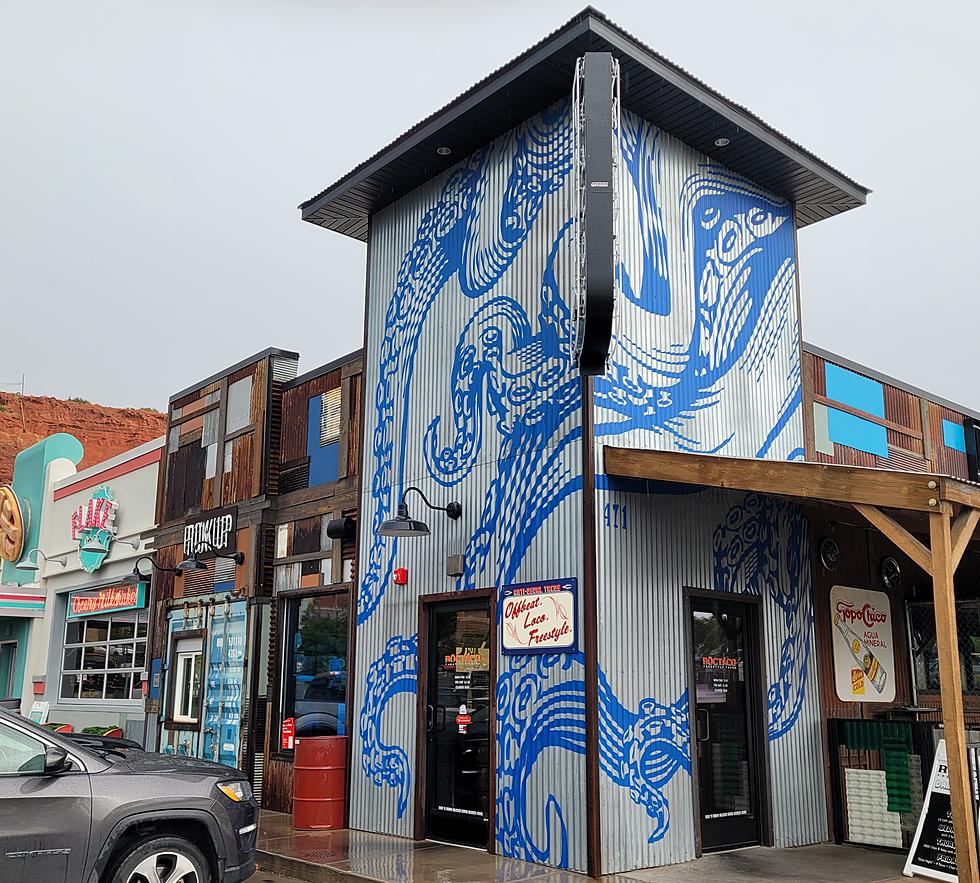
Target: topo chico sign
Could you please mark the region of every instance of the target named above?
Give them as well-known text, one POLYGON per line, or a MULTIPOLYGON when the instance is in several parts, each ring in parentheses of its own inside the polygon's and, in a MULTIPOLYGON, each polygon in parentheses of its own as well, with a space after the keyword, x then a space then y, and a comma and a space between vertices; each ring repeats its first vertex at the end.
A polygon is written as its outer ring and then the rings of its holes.
POLYGON ((836 691, 841 700, 849 702, 893 702, 895 695, 895 665, 891 614, 889 597, 885 593, 834 585, 830 596, 833 651, 836 691))
POLYGON ((568 579, 521 584, 502 587, 498 604, 502 652, 508 654, 575 652, 577 648, 577 579, 568 579))

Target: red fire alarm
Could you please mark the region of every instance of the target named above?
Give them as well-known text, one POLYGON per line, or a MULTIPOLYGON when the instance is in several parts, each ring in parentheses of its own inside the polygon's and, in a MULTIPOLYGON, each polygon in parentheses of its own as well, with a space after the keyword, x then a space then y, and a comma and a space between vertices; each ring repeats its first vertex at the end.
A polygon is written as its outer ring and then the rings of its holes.
POLYGON ((395 585, 401 585, 399 586, 407 585, 408 579, 408 572, 407 568, 401 567, 399 568, 395 568, 393 572, 393 581, 395 585))

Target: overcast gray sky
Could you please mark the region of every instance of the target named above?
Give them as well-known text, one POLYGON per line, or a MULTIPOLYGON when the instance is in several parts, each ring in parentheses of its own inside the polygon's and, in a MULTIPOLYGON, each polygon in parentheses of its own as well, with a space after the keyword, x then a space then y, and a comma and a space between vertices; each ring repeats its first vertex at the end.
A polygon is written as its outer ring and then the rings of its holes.
MULTIPOLYGON (((361 344, 364 245, 302 222, 295 206, 574 14, 584 2, 402 3, 224 0, 137 2, 0 0, 0 383, 26 374, 28 393, 79 397, 108 404, 163 407, 170 394, 270 344, 300 351, 302 372, 356 348, 361 344)), ((702 1, 694 3, 607 0, 598 6, 621 26, 874 191, 867 206, 802 230, 799 239, 805 339, 971 407, 980 409, 976 221, 980 177, 973 168, 980 141, 978 50, 980 3, 702 1)))

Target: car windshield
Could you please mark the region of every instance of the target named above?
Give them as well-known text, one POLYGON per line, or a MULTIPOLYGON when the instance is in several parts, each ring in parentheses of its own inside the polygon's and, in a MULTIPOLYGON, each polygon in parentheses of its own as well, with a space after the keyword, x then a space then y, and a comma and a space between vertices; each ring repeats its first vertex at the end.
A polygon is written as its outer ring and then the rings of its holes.
POLYGON ((4 709, 0 709, 0 724, 9 722, 33 732, 43 738, 58 745, 66 750, 82 756, 94 759, 105 759, 100 753, 96 753, 90 748, 71 741, 37 724, 26 717, 14 714, 4 709))

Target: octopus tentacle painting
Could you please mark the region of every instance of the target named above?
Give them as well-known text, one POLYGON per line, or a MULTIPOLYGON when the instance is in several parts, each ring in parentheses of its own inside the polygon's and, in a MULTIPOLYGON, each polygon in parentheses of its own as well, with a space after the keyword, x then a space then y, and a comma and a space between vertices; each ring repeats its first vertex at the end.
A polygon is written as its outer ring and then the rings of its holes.
POLYGON ((678 184, 669 163, 669 136, 632 114, 624 114, 621 142, 628 204, 633 204, 634 217, 623 219, 623 226, 638 233, 625 237, 624 257, 618 273, 624 301, 609 371, 596 381, 597 437, 612 436, 635 430, 651 433, 678 450, 710 454, 735 449, 743 456, 767 456, 790 422, 799 419, 802 401, 799 353, 785 343, 797 340, 792 208, 720 166, 704 162, 678 184), (747 384, 762 383, 780 392, 752 398, 764 410, 751 421, 700 419, 713 409, 731 415, 747 384))
POLYGON ((766 598, 781 609, 784 630, 778 674, 768 691, 768 734, 771 741, 787 733, 799 717, 805 697, 812 642, 812 613, 809 570, 809 539, 805 519, 797 506, 768 496, 751 494, 729 509, 724 522, 715 529, 714 537, 715 588, 722 591, 746 593, 766 598))
MULTIPOLYGON (((415 356, 428 312, 450 278, 455 278, 464 296, 477 297, 495 286, 518 254, 546 198, 562 187, 571 167, 571 124, 567 103, 526 123, 502 143, 479 151, 449 174, 436 205, 423 216, 413 243, 401 262, 396 285, 387 303, 384 334, 379 353, 379 377, 374 397, 376 418, 368 464, 372 477, 373 523, 375 527, 391 515, 394 488, 402 485, 415 356), (487 191, 491 166, 508 160, 510 169, 504 193, 498 195, 487 191), (395 439, 396 411, 402 416, 399 437, 395 439)), ((388 583, 397 542, 374 534, 359 592, 358 622, 365 622, 377 607, 388 583)))
MULTIPOLYGON (((446 178, 402 255, 393 291, 379 293, 385 315, 373 393, 372 436, 365 458, 372 526, 389 518, 410 467, 443 487, 472 490, 478 466, 488 478, 470 503, 480 514, 465 540, 464 568, 457 590, 517 582, 543 532, 582 489, 582 387, 573 354, 568 288, 575 227, 569 183, 573 155, 571 114, 565 101, 460 163, 446 178), (422 379, 444 392, 442 413, 417 414, 416 362, 427 333, 452 353, 451 369, 422 379), (431 318, 448 289, 470 309, 456 327, 431 330, 431 318), (521 255, 532 234, 548 251, 543 265, 521 255), (420 463, 406 464, 410 426, 422 438, 420 463)), ((799 352, 786 344, 796 333, 794 253, 791 208, 703 158, 678 180, 667 174, 667 138, 650 124, 624 113, 621 144, 629 195, 623 204, 634 241, 617 270, 624 309, 608 374, 595 380, 596 435, 602 440, 631 432, 644 432, 642 445, 700 452, 731 451, 750 456, 796 456, 800 403, 799 352), (765 385, 760 414, 743 426, 723 421, 747 385, 765 385)), ((551 750, 579 757, 585 753, 585 673, 581 654, 504 657, 497 679, 496 838, 500 854, 567 867, 570 861, 569 795, 530 787, 538 761, 551 750)), ((806 531, 790 510, 746 500, 713 533, 715 588, 743 587, 780 606, 785 630, 780 671, 769 692, 769 736, 776 739, 795 725, 803 700, 812 628, 805 599, 806 531), (752 534, 750 526, 768 518, 776 522, 752 534)), ((665 838, 672 820, 665 788, 679 772, 691 773, 689 696, 681 685, 668 696, 621 699, 608 672, 599 669, 599 757, 601 773, 642 810, 650 844, 665 838)), ((403 626, 369 667, 358 729, 361 770, 372 784, 395 793, 398 818, 409 811, 413 752, 382 739, 383 719, 394 697, 416 691, 418 639, 403 626)), ((398 542, 373 533, 364 555, 358 599, 358 625, 376 628, 376 611, 401 597, 387 595, 398 542)))

